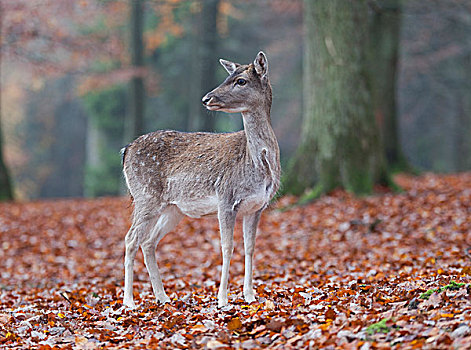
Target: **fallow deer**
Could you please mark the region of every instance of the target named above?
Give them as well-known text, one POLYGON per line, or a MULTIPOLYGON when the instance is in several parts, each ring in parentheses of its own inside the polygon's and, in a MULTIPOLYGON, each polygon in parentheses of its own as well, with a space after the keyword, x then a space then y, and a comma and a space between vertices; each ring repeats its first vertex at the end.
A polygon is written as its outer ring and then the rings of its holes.
POLYGON ((222 133, 158 131, 141 136, 122 150, 124 175, 127 186, 134 202, 132 225, 126 236, 124 306, 135 308, 132 291, 133 277, 133 263, 139 246, 141 247, 155 296, 162 303, 170 301, 164 290, 156 259, 155 250, 159 241, 176 226, 184 215, 194 218, 217 215, 219 222, 223 262, 221 278, 218 294, 218 306, 222 307, 228 304, 227 289, 230 262, 233 251, 233 232, 237 215, 242 216, 245 256, 244 299, 249 303, 255 300, 252 279, 252 264, 257 226, 262 212, 276 193, 280 182, 279 148, 270 120, 272 93, 268 75, 268 63, 264 52, 259 52, 252 64, 242 65, 221 59, 220 62, 229 75, 222 84, 204 96, 202 101, 207 110, 242 114, 244 130, 232 133, 222 133))

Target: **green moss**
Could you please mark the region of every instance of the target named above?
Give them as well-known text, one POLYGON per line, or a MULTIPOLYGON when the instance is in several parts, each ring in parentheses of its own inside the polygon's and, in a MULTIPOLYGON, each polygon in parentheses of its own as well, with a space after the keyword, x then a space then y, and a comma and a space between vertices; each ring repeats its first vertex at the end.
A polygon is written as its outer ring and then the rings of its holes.
POLYGON ((427 292, 421 294, 419 297, 421 299, 429 299, 430 296, 435 292, 439 291, 438 287, 437 289, 430 289, 426 291, 427 292))
POLYGON ((345 188, 347 191, 357 195, 368 195, 372 193, 373 187, 373 182, 371 178, 367 172, 362 171, 358 169, 352 169, 349 175, 348 179, 344 180, 345 188))
POLYGON ((403 188, 396 183, 391 175, 387 175, 386 180, 386 186, 391 189, 394 193, 403 193, 405 192, 403 188))
POLYGON ((430 289, 423 293, 418 297, 421 299, 429 299, 430 296, 435 292, 440 293, 448 289, 451 290, 457 290, 461 288, 463 286, 465 286, 465 283, 460 283, 455 281, 451 281, 450 284, 447 285, 440 288, 432 289, 430 289))
POLYGON ((372 335, 376 333, 387 333, 392 329, 386 325, 386 322, 390 320, 387 318, 385 318, 373 324, 372 324, 366 328, 366 332, 370 335, 372 335))
MULTIPOLYGON (((281 195, 289 194, 298 195, 302 194, 305 189, 306 184, 297 176, 293 174, 289 174, 290 175, 284 175, 281 180, 282 185, 280 191, 281 195)), ((294 172, 290 171, 290 173, 294 172)))
POLYGON ((318 198, 324 193, 324 189, 322 185, 318 184, 312 189, 307 192, 302 196, 301 197, 296 204, 299 205, 304 205, 309 203, 318 198))

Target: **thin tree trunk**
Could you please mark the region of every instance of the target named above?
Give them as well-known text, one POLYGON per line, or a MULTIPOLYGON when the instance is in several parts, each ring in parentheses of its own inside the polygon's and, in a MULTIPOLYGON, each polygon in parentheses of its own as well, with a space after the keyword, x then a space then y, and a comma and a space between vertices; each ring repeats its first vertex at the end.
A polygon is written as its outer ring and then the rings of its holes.
POLYGON ((88 116, 87 121, 86 151, 86 169, 84 183, 84 196, 89 197, 96 197, 96 176, 94 173, 94 169, 99 169, 103 160, 103 156, 101 151, 104 146, 102 141, 104 137, 101 133, 99 129, 90 116, 88 116))
MULTIPOLYGON (((11 183, 9 173, 3 158, 3 145, 1 125, 1 117, 0 120, 0 201, 7 200, 13 200, 13 195, 11 183)), ((1 108, 1 101, 0 106, 1 108)))
POLYGON ((387 165, 390 169, 397 170, 408 168, 407 163, 401 149, 399 139, 396 92, 397 82, 400 32, 401 14, 401 7, 400 0, 378 0, 374 4, 370 27, 370 57, 369 61, 370 69, 370 77, 374 114, 381 133, 381 140, 385 153, 387 165))
POLYGON ((367 55, 368 23, 365 19, 368 15, 367 0, 347 1, 341 0, 319 1, 305 0, 304 16, 305 24, 304 79, 304 108, 301 143, 295 156, 289 167, 285 183, 286 191, 300 194, 307 188, 316 188, 317 193, 329 191, 336 187, 342 187, 354 193, 361 194, 371 192, 375 183, 384 183, 387 179, 384 161, 384 156, 380 147, 379 135, 372 111, 370 88, 368 84, 366 59, 367 55))
MULTIPOLYGON (((201 83, 201 90, 203 94, 215 88, 217 84, 216 80, 214 59, 216 54, 218 38, 217 25, 217 17, 220 0, 203 0, 202 3, 201 31, 200 35, 201 43, 200 47, 201 83)), ((215 119, 210 115, 199 113, 205 117, 202 117, 202 130, 209 131, 214 131, 215 127, 215 119)), ((200 111, 203 109, 200 105, 200 111)))
POLYGON ((202 81, 201 77, 202 71, 201 67, 200 38, 202 34, 202 12, 199 6, 202 6, 201 1, 196 2, 198 9, 194 16, 192 16, 191 23, 192 28, 190 48, 191 50, 189 57, 190 65, 190 78, 188 81, 188 115, 186 129, 189 131, 195 131, 200 130, 200 125, 202 120, 205 116, 202 112, 202 106, 201 101, 202 93, 202 81))
POLYGON ((132 67, 137 74, 131 80, 130 85, 129 108, 127 115, 125 126, 125 142, 129 142, 136 137, 142 134, 144 130, 145 92, 144 83, 142 75, 142 70, 144 66, 143 30, 143 0, 131 0, 131 14, 130 18, 131 34, 130 46, 131 48, 131 61, 132 67))
MULTIPOLYGON (((0 95, 0 201, 7 200, 13 200, 13 193, 9 173, 3 158, 3 144, 1 122, 1 92, 0 95)), ((0 34, 1 36, 3 20, 2 22, 4 13, 0 2, 0 34)), ((0 83, 1 81, 1 51, 0 53, 0 83)))

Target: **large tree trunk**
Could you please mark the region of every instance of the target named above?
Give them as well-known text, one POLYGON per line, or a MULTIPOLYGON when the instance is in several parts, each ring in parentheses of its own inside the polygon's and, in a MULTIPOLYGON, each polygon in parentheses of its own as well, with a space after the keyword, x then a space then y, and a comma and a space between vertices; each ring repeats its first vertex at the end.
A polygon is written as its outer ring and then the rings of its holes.
POLYGON ((370 55, 369 66, 372 97, 375 118, 378 124, 381 135, 381 140, 385 154, 388 167, 393 170, 402 170, 407 168, 407 163, 401 149, 399 140, 396 91, 397 81, 397 72, 399 52, 400 29, 401 9, 400 0, 380 0, 373 3, 373 13, 370 26, 370 55))
POLYGON ((361 194, 371 192, 374 184, 387 182, 383 153, 379 141, 379 133, 374 119, 366 66, 368 35, 368 6, 366 0, 348 1, 341 0, 319 1, 306 0, 304 9, 305 33, 304 72, 304 110, 301 143, 288 171, 285 185, 287 191, 299 194, 307 188, 316 187, 318 193, 329 191, 336 187, 342 187, 354 193, 361 194))
POLYGON ((467 54, 462 59, 462 63, 458 61, 457 67, 458 66, 464 82, 460 90, 456 94, 456 102, 457 108, 455 122, 454 145, 454 170, 459 172, 471 170, 471 87, 471 55, 467 54))
POLYGON ((467 171, 471 170, 471 143, 470 139, 471 131, 471 100, 469 96, 460 96, 457 98, 458 102, 457 114, 455 123, 454 152, 454 170, 458 172, 467 171))
POLYGON ((131 63, 136 75, 131 80, 130 85, 129 110, 126 117, 125 128, 125 142, 130 142, 136 137, 142 134, 144 130, 145 93, 143 77, 142 76, 142 70, 144 66, 143 29, 143 5, 142 0, 131 0, 131 15, 130 19, 131 33, 130 48, 131 46, 131 63))
MULTIPOLYGON (((9 175, 3 156, 3 144, 1 122, 1 93, 0 96, 0 201, 7 200, 13 200, 13 195, 12 188, 9 175)), ((3 10, 0 2, 0 36, 1 34, 3 13, 3 10)), ((1 76, 1 52, 0 54, 0 78, 1 76)))

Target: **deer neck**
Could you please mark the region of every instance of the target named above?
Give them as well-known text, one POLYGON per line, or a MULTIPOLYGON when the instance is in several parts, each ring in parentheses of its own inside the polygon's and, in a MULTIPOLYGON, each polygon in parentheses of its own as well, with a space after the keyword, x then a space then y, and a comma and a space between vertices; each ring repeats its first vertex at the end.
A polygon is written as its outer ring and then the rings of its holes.
POLYGON ((270 113, 269 108, 265 108, 261 109, 242 113, 244 129, 247 141, 247 151, 249 156, 255 165, 259 165, 261 161, 260 158, 264 148, 270 162, 276 163, 278 158, 278 145, 275 134, 271 126, 270 119, 270 113))

